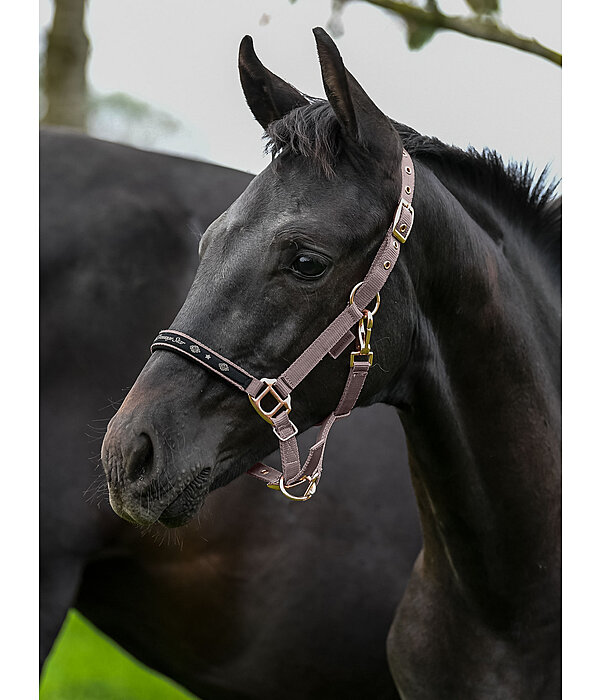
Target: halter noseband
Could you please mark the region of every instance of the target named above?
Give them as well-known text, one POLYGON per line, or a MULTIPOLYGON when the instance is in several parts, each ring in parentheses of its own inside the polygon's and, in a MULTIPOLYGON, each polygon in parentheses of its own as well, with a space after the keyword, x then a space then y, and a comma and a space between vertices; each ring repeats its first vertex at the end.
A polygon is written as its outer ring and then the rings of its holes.
POLYGON ((295 361, 276 379, 258 379, 199 341, 184 333, 172 329, 161 331, 151 346, 151 351, 166 350, 177 352, 209 369, 248 395, 251 404, 262 418, 273 426, 273 431, 279 440, 282 470, 276 470, 262 463, 255 464, 247 473, 266 483, 268 487, 279 490, 291 500, 306 501, 315 493, 322 471, 323 457, 328 434, 335 421, 349 415, 361 392, 373 359, 370 342, 374 316, 379 306, 379 294, 398 258, 400 243, 405 243, 410 233, 414 218, 412 203, 415 177, 412 160, 404 149, 402 155, 402 194, 392 222, 376 255, 364 279, 355 286, 351 293, 348 305, 295 361), (316 442, 310 450, 305 463, 301 463, 296 438, 298 429, 290 419, 291 403, 291 392, 328 353, 336 359, 355 338, 351 330, 358 322, 356 350, 350 354, 350 371, 338 406, 322 423, 316 442), (307 484, 303 495, 294 495, 289 490, 303 483, 307 484), (262 403, 268 399, 276 404, 268 409, 262 403), (370 311, 367 307, 375 299, 375 307, 370 311))

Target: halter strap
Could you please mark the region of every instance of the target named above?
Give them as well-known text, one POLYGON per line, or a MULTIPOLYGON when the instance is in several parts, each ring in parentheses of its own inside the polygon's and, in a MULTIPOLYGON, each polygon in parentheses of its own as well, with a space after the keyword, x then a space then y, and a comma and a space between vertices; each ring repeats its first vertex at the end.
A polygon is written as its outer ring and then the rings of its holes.
POLYGON ((369 341, 375 313, 379 305, 379 294, 399 256, 400 243, 405 243, 410 233, 414 218, 412 203, 415 179, 413 163, 408 153, 403 149, 402 160, 402 193, 393 219, 365 277, 352 291, 348 305, 285 371, 276 379, 257 379, 240 367, 191 336, 173 329, 161 331, 151 346, 151 352, 161 349, 177 352, 209 369, 248 395, 251 403, 261 417, 271 424, 280 444, 281 472, 259 462, 248 470, 249 474, 265 482, 269 487, 281 490, 291 500, 307 500, 314 494, 322 472, 323 456, 329 432, 336 421, 349 415, 361 392, 373 359, 369 341), (289 417, 291 409, 291 392, 329 352, 335 359, 345 350, 355 337, 351 330, 358 323, 357 351, 351 353, 349 374, 338 406, 322 423, 316 442, 310 450, 305 463, 301 463, 296 437, 298 430, 289 417), (294 495, 288 490, 305 482, 307 486, 303 495, 294 495), (268 398, 275 401, 275 406, 269 409, 262 407, 262 401, 268 398), (368 311, 368 306, 376 298, 374 311, 368 311))
POLYGON ((244 392, 254 379, 251 375, 241 368, 199 341, 188 335, 179 331, 169 330, 162 330, 153 342, 151 349, 153 351, 160 348, 175 350, 181 354, 211 370, 244 392))

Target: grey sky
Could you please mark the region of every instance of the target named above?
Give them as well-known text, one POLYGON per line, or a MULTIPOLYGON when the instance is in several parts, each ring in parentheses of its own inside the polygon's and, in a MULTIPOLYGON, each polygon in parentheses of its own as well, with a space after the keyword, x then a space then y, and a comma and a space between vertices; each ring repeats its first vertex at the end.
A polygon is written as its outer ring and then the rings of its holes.
MULTIPOLYGON (((326 24, 330 16, 329 0, 236 0, 89 0, 88 27, 93 49, 88 72, 92 86, 102 94, 121 90, 164 110, 181 122, 182 128, 174 135, 157 135, 152 148, 193 156, 256 173, 267 163, 262 154, 261 131, 245 105, 237 72, 237 50, 242 35, 252 34, 258 55, 269 68, 308 94, 324 96, 311 27, 326 24)), ((457 146, 493 147, 505 157, 531 161, 540 169, 549 161, 554 175, 561 175, 561 69, 543 59, 508 48, 447 32, 440 33, 420 51, 410 52, 405 43, 403 25, 383 11, 363 2, 348 3, 343 15, 344 35, 336 40, 345 62, 376 102, 391 117, 457 146)), ((559 0, 502 0, 504 22, 520 33, 533 36, 555 49, 561 49, 561 9, 559 0)), ((443 0, 439 4, 446 13, 465 13, 468 9, 463 0, 443 0)), ((51 0, 40 1, 40 20, 43 27, 51 20, 51 0)))

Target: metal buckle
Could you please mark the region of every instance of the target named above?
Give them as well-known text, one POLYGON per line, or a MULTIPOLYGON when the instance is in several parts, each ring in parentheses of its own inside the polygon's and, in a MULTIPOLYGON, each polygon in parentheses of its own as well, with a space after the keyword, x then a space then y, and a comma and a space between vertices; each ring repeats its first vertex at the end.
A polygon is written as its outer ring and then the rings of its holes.
POLYGON ((373 363, 373 352, 363 353, 361 351, 357 351, 350 354, 350 368, 354 367, 355 361, 356 359, 361 360, 367 359, 371 367, 373 363))
MULTIPOLYGON (((295 501, 307 501, 316 493, 317 485, 321 475, 317 472, 311 476, 306 475, 294 484, 286 487, 284 483, 284 475, 281 476, 278 487, 281 492, 289 499, 295 501), (305 481, 309 481, 309 485, 305 492, 302 496, 295 496, 286 489, 294 488, 305 481)), ((278 488, 273 486, 270 488, 278 488)))
POLYGON ((358 358, 363 360, 368 359, 369 365, 372 365, 373 361, 373 353, 370 348, 370 341, 373 325, 373 312, 366 310, 358 325, 357 344, 358 350, 350 354, 350 367, 354 367, 355 360, 358 358))
POLYGON ((396 238, 402 243, 405 243, 411 231, 414 218, 414 209, 410 203, 402 197, 395 213, 392 234, 396 238), (400 219, 403 206, 407 209, 411 215, 411 220, 409 225, 403 224, 406 228, 402 231, 398 231, 396 227, 400 219))
MULTIPOLYGON (((289 414, 291 410, 291 396, 281 397, 273 387, 278 379, 261 378, 261 381, 266 385, 265 389, 255 397, 248 395, 250 402, 257 412, 264 420, 273 425, 271 418, 277 414, 283 408, 289 414), (275 407, 269 411, 262 409, 261 402, 267 395, 271 395, 277 403, 275 407)), ((295 428, 297 433, 297 428, 295 428)))
POLYGON ((280 442, 285 442, 298 435, 298 429, 296 425, 290 420, 289 422, 293 429, 293 432, 288 436, 284 438, 281 437, 276 430, 275 426, 273 424, 273 429, 272 427, 273 432, 280 442))

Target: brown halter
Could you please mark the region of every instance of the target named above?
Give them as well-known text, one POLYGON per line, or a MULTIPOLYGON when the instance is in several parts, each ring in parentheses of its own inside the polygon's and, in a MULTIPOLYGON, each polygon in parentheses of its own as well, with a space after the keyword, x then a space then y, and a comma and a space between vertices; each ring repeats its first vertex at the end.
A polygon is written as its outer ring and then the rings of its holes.
POLYGON ((394 218, 364 279, 355 286, 351 293, 348 305, 295 361, 276 379, 258 379, 189 335, 172 329, 161 331, 151 346, 151 352, 161 349, 177 352, 209 369, 247 394, 252 405, 261 417, 272 425, 280 444, 281 472, 259 462, 249 469, 248 473, 264 482, 271 488, 279 490, 291 500, 306 501, 315 493, 321 475, 324 452, 328 435, 335 421, 349 415, 359 396, 373 361, 370 340, 374 316, 381 302, 379 294, 398 258, 400 243, 405 243, 410 233, 414 218, 412 203, 415 178, 412 160, 404 149, 402 159, 402 193, 394 218), (343 393, 336 409, 322 423, 316 442, 310 450, 305 463, 301 464, 296 437, 298 430, 289 417, 291 409, 291 392, 327 354, 337 358, 355 338, 351 330, 358 322, 357 349, 350 353, 350 370, 343 393), (289 490, 305 482, 307 486, 302 495, 293 495, 289 490), (268 398, 276 402, 273 408, 264 408, 261 403, 268 398), (367 307, 375 298, 375 306, 371 311, 367 307))

